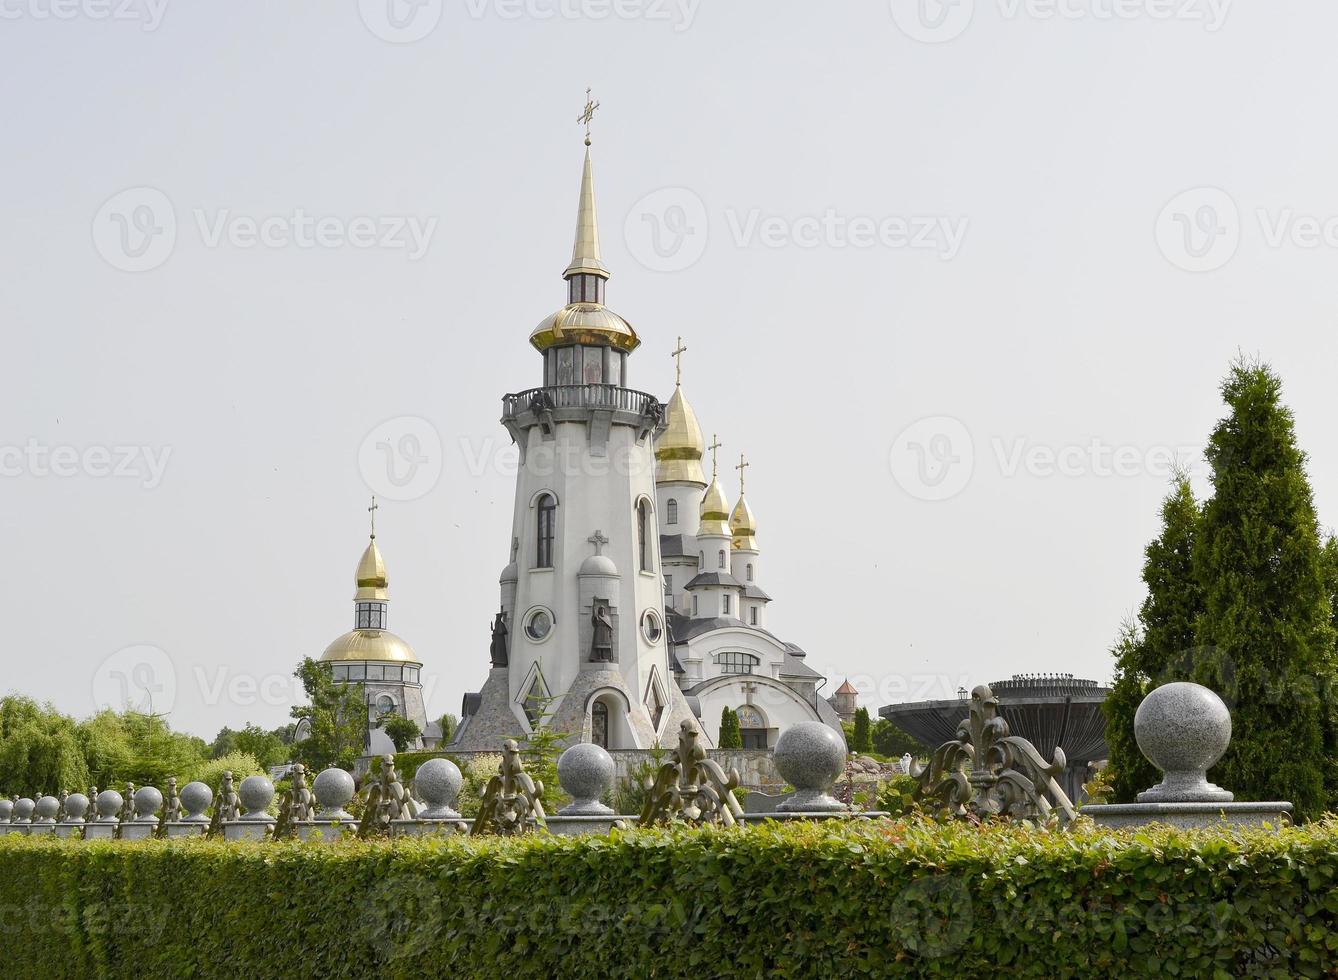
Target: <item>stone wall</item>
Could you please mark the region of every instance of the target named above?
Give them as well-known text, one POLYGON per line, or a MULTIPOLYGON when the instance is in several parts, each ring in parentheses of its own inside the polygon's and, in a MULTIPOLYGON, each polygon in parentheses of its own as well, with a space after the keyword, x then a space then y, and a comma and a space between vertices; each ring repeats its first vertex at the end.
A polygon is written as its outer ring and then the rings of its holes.
MULTIPOLYGON (((732 768, 738 771, 741 786, 776 793, 785 784, 775 767, 773 754, 768 750, 730 750, 710 749, 707 756, 716 762, 728 773, 732 768)), ((640 763, 653 761, 650 750, 612 750, 610 754, 614 760, 616 768, 616 777, 620 783, 626 781, 640 763)), ((452 751, 439 753, 455 760, 461 764, 478 755, 496 755, 496 752, 452 751)), ((663 761, 669 761, 669 752, 663 754, 663 761)))

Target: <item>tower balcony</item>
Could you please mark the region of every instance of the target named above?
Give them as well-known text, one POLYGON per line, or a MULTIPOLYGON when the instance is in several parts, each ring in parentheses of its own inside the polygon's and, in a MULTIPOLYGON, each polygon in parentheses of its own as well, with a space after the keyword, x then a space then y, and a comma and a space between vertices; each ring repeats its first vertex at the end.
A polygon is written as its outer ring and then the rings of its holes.
POLYGON ((638 439, 658 433, 664 423, 664 406, 654 395, 609 384, 581 384, 548 386, 504 395, 502 422, 519 443, 521 432, 536 425, 543 427, 545 438, 550 437, 554 425, 563 422, 589 422, 594 430, 606 435, 609 425, 624 425, 639 428, 638 439))

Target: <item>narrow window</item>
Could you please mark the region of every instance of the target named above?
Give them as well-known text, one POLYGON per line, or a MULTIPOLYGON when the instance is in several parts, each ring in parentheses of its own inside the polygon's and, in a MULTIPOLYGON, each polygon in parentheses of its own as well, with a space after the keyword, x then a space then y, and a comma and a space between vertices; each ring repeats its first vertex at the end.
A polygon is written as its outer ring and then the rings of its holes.
POLYGON ((754 567, 752 563, 748 563, 746 567, 746 573, 747 581, 751 582, 754 581, 754 567))
POLYGON ((756 607, 750 609, 750 624, 754 626, 758 625, 758 611, 756 607))
POLYGON ((554 563, 554 550, 556 515, 556 501, 550 494, 543 494, 538 503, 536 568, 552 568, 554 563))
POLYGON ((638 503, 637 511, 638 521, 638 543, 640 566, 641 571, 651 571, 651 563, 648 537, 649 515, 649 505, 643 500, 638 503))
POLYGON ((664 575, 664 590, 671 606, 673 603, 673 581, 671 575, 664 575))
POLYGON ((698 613, 698 597, 693 594, 691 604, 692 615, 695 617, 698 613))
POLYGON ((608 707, 603 701, 596 701, 592 706, 592 742, 606 749, 609 747, 608 740, 608 707))
POLYGON ((666 521, 667 525, 676 525, 678 520, 678 505, 676 499, 670 499, 667 504, 667 516, 666 521))
POLYGON ((723 611, 725 615, 730 615, 732 610, 732 603, 731 605, 732 596, 728 593, 723 594, 723 611))
POLYGON ((727 568, 726 553, 723 549, 718 552, 718 566, 721 570, 727 568))

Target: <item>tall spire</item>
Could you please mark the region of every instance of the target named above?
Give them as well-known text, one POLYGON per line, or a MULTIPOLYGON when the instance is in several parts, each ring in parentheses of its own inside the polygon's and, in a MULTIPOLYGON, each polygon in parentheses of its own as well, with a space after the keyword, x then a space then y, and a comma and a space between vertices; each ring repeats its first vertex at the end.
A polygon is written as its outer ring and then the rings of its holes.
POLYGON ((602 261, 600 245, 591 153, 588 147, 585 156, 578 209, 577 224, 572 259, 564 274, 567 279, 577 275, 595 275, 605 279, 610 278, 610 272, 602 261))

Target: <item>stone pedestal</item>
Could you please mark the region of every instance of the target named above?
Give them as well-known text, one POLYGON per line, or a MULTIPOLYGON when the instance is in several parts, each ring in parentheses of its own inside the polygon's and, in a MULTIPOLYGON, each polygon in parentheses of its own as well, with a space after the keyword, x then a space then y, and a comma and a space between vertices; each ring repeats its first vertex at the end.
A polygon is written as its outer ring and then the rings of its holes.
POLYGON ((1090 804, 1081 808, 1080 815, 1089 816, 1100 828, 1121 829, 1157 823, 1181 829, 1202 829, 1216 827, 1260 828, 1266 826, 1276 829, 1291 823, 1292 804, 1285 802, 1196 802, 1184 803, 1090 804))
POLYGON ((48 836, 52 834, 56 825, 49 823, 35 823, 30 825, 27 832, 29 836, 48 836))
POLYGON ((635 827, 638 819, 637 815, 618 815, 611 812, 607 815, 557 815, 548 817, 546 823, 550 833, 562 836, 577 836, 589 834, 607 834, 613 829, 615 823, 620 821, 627 827, 635 827))
POLYGON ((424 819, 420 820, 406 819, 391 821, 391 833, 392 837, 447 835, 468 834, 470 822, 463 819, 424 819))
POLYGON ((83 839, 85 826, 82 822, 78 823, 58 823, 53 829, 53 833, 57 838, 68 839, 83 839))
POLYGON ((166 837, 171 839, 198 836, 204 836, 208 831, 208 822, 189 822, 179 821, 165 824, 166 837))
POLYGON ((114 838, 119 824, 115 822, 96 822, 85 825, 84 840, 110 840, 114 838))
POLYGON ((142 822, 132 821, 121 824, 121 839, 126 841, 141 840, 152 838, 157 827, 157 822, 142 822))
POLYGON ((299 840, 326 843, 336 842, 346 837, 356 837, 357 831, 357 823, 350 821, 314 820, 295 824, 295 829, 299 840))
POLYGON ((272 836, 275 824, 267 821, 242 819, 223 824, 224 839, 228 841, 255 840, 265 840, 272 836))

